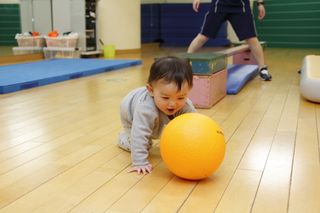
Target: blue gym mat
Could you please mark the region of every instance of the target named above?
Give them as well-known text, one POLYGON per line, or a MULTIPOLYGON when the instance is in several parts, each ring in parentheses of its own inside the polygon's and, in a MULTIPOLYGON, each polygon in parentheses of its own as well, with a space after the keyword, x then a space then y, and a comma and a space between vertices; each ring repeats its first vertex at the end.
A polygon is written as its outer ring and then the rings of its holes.
POLYGON ((96 74, 104 72, 142 64, 141 60, 116 60, 94 59, 54 59, 52 60, 48 60, 37 62, 0 66, 0 94, 8 93, 45 85, 77 78, 96 74))
POLYGON ((247 82, 255 77, 258 73, 258 66, 256 65, 247 65, 239 64, 235 64, 233 65, 228 65, 227 70, 228 70, 227 85, 227 94, 237 94, 244 86, 247 82))

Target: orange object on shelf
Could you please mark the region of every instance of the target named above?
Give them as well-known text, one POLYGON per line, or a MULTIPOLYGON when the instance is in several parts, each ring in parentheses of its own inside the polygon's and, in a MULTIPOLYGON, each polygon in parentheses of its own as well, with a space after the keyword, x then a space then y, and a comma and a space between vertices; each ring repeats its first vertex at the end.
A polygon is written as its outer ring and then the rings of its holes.
POLYGON ((54 31, 49 32, 48 35, 50 37, 58 37, 59 35, 58 31, 54 30, 54 31))
POLYGON ((35 31, 31 33, 33 37, 34 36, 40 36, 40 33, 35 31))

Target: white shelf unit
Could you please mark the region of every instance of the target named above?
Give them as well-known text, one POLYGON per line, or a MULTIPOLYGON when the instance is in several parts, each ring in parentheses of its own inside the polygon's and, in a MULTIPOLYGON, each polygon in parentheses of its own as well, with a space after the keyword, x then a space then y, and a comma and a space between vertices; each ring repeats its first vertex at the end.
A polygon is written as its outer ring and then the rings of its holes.
POLYGON ((96 54, 97 50, 96 21, 96 0, 20 0, 22 32, 38 31, 44 35, 53 30, 57 30, 61 33, 68 32, 76 32, 79 34, 79 38, 77 48, 81 49, 83 55, 88 55, 91 53, 96 54))

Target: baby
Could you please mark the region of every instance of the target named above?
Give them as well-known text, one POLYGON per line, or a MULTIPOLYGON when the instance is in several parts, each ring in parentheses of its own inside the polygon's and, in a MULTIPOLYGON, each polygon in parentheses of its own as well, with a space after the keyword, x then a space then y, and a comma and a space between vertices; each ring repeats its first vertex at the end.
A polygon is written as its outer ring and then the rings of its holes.
POLYGON ((148 81, 146 87, 137 88, 129 93, 123 100, 120 107, 120 113, 123 130, 119 135, 119 139, 118 143, 119 147, 127 151, 131 151, 132 165, 128 171, 140 174, 146 174, 152 172, 152 166, 148 160, 149 150, 152 144, 152 139, 158 139, 165 125, 171 120, 177 116, 186 113, 196 111, 192 103, 188 98, 188 94, 193 86, 193 79, 191 66, 186 60, 171 56, 157 59, 151 67, 148 81))

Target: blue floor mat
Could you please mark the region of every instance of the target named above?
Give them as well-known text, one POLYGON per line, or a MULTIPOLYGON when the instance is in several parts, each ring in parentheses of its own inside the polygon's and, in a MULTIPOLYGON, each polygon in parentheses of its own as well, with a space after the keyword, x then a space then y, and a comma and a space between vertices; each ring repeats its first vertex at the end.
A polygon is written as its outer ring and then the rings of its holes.
POLYGON ((255 77, 258 73, 258 66, 256 65, 249 65, 238 64, 234 65, 228 65, 227 70, 228 68, 227 87, 227 94, 237 94, 245 85, 248 81, 255 77))
POLYGON ((77 78, 96 74, 104 72, 142 64, 141 60, 116 60, 94 59, 55 59, 53 60, 47 60, 43 61, 3 66, 0 67, 0 94, 8 93, 45 85, 77 78))

